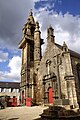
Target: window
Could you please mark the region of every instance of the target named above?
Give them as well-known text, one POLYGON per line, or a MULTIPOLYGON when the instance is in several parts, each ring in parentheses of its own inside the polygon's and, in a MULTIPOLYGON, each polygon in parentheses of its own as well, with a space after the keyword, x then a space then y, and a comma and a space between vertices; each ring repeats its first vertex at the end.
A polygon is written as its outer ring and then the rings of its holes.
POLYGON ((6 88, 1 88, 1 92, 6 92, 6 88))
POLYGON ((35 28, 33 27, 31 27, 31 35, 34 36, 34 32, 35 28))
POLYGON ((67 48, 65 48, 65 51, 67 51, 67 48))
POLYGON ((52 61, 48 60, 46 61, 47 73, 48 74, 50 74, 50 68, 51 62, 52 61))
POLYGON ((9 92, 9 88, 6 88, 6 92, 9 92))
POLYGON ((16 89, 17 94, 19 91, 19 89, 16 89))
POLYGON ((30 61, 33 61, 34 59, 34 45, 32 43, 30 46, 30 61))
POLYGON ((9 88, 9 94, 11 92, 11 88, 9 88))
POLYGON ((16 88, 15 90, 14 88, 12 92, 16 92, 16 88))

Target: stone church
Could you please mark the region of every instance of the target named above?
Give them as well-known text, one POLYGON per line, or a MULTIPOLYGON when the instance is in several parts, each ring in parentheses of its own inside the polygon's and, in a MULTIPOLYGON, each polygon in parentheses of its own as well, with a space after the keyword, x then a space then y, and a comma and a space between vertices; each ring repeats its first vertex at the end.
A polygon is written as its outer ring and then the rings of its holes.
POLYGON ((27 20, 27 21, 22 30, 23 32, 23 36, 21 41, 20 42, 18 47, 22 50, 22 56, 21 75, 20 94, 21 99, 21 103, 26 103, 26 98, 30 98, 32 99, 32 103, 40 105, 40 104, 67 105, 73 106, 74 108, 79 106, 80 100, 80 54, 73 51, 69 49, 65 42, 64 42, 62 46, 56 43, 54 33, 54 29, 50 26, 47 30, 47 46, 43 56, 42 57, 41 45, 44 44, 43 39, 41 39, 41 33, 39 29, 39 23, 37 22, 35 22, 32 11, 31 11, 27 20))

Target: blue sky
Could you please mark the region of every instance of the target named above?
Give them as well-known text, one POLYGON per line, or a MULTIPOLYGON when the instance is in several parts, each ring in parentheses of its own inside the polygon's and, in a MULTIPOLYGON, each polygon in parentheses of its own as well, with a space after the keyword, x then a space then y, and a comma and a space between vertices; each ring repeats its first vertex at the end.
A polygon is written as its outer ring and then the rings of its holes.
POLYGON ((47 5, 45 4, 49 4, 51 7, 50 6, 49 10, 54 10, 59 13, 61 11, 64 15, 66 12, 70 12, 69 13, 74 15, 78 14, 79 16, 80 12, 80 1, 78 0, 45 0, 47 1, 43 0, 42 1, 38 1, 36 2, 34 7, 37 9, 41 8, 42 6, 43 8, 47 5), (53 2, 54 4, 52 7, 53 2))
POLYGON ((80 49, 79 45, 80 41, 80 0, 28 0, 30 1, 24 0, 4 0, 0 0, 0 81, 20 81, 20 77, 21 59, 21 52, 18 48, 18 44, 22 38, 22 30, 23 26, 26 22, 29 14, 30 9, 33 9, 34 17, 36 21, 38 20, 40 24, 41 35, 45 42, 45 43, 43 46, 43 52, 44 52, 46 45, 46 33, 47 27, 51 24, 54 29, 55 39, 56 39, 55 41, 60 44, 63 44, 63 41, 65 41, 70 49, 71 49, 79 53, 80 53, 80 49))

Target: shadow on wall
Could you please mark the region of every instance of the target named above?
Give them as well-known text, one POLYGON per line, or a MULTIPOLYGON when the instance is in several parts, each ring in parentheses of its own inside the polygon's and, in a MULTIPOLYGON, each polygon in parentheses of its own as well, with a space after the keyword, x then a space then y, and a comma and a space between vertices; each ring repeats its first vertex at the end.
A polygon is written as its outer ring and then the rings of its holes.
POLYGON ((10 120, 16 120, 20 118, 9 118, 11 119, 7 119, 10 120))

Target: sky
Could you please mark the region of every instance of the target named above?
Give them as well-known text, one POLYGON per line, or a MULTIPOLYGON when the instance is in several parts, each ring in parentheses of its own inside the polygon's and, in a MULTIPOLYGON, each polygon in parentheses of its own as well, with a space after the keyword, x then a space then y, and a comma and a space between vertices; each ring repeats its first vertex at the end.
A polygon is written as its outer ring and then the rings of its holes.
POLYGON ((62 45, 64 41, 65 41, 69 48, 70 49, 80 53, 80 0, 28 0, 0 0, 0 81, 16 82, 20 82, 21 61, 21 50, 17 48, 20 41, 22 38, 23 32, 22 34, 22 29, 27 20, 29 13, 30 9, 32 9, 35 20, 35 21, 39 21, 41 33, 41 37, 43 38, 45 43, 42 47, 43 53, 44 53, 46 45, 46 32, 49 25, 51 25, 54 29, 55 40, 58 44, 62 45))

